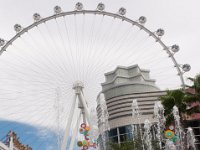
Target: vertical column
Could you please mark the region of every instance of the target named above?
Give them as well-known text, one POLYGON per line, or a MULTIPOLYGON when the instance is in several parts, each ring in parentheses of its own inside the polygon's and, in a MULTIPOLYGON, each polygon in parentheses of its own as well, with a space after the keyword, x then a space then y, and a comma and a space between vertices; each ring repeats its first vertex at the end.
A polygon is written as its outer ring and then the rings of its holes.
POLYGON ((73 150, 75 140, 76 134, 77 136, 78 128, 80 123, 81 117, 81 113, 82 113, 80 110, 79 116, 78 116, 76 124, 74 128, 72 137, 69 150, 73 150))
POLYGON ((86 101, 82 93, 82 92, 77 96, 79 96, 79 100, 80 100, 82 104, 84 109, 84 113, 87 120, 89 124, 90 125, 91 125, 90 118, 90 114, 87 107, 86 101))
POLYGON ((118 141, 119 146, 121 142, 120 138, 120 135, 119 128, 117 128, 118 141))
POLYGON ((9 150, 14 150, 13 135, 13 132, 11 130, 10 135, 10 137, 9 150))
POLYGON ((66 150, 67 144, 69 137, 69 133, 71 125, 74 112, 76 101, 77 96, 75 93, 72 106, 70 112, 67 124, 65 131, 65 132, 62 144, 61 150, 66 150))

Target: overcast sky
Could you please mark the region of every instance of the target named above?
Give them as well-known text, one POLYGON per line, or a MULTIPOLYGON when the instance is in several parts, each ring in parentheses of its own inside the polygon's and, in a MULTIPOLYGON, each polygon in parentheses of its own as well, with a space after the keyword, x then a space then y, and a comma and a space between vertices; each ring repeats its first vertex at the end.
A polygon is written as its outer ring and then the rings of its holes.
MULTIPOLYGON (((120 7, 124 7, 128 10, 126 16, 133 19, 133 20, 137 20, 140 16, 147 16, 147 24, 144 25, 152 31, 156 31, 158 28, 162 28, 165 30, 165 34, 162 40, 168 45, 178 44, 181 49, 175 56, 178 62, 181 64, 187 63, 191 65, 192 68, 190 72, 185 75, 188 76, 194 76, 198 73, 200 73, 200 65, 199 61, 200 53, 199 46, 200 48, 200 29, 199 31, 200 23, 200 9, 199 11, 200 1, 198 0, 103 0, 99 1, 95 0, 82 0, 83 6, 84 4, 84 9, 90 9, 88 10, 96 9, 96 7, 99 2, 103 2, 106 6, 106 11, 113 12, 117 12, 120 7)), ((69 11, 74 10, 74 7, 77 1, 71 0, 0 0, 0 37, 8 41, 15 33, 13 28, 14 24, 18 23, 25 27, 29 25, 33 22, 32 15, 37 12, 45 17, 53 14, 53 9, 55 5, 60 5, 64 11, 69 11)), ((44 97, 47 101, 51 97, 55 97, 55 91, 50 91, 53 95, 47 95, 50 97, 44 97)), ((11 99, 22 100, 22 98, 20 97, 15 98, 15 94, 11 99)), ((22 90, 22 97, 24 92, 29 90, 27 87, 22 90)), ((35 99, 35 94, 30 100, 34 103, 35 99)), ((4 103, 3 108, 6 109, 7 103, 4 103)), ((65 88, 61 93, 67 91, 65 88)), ((52 111, 52 106, 48 108, 52 111)), ((51 101, 52 105, 53 106, 54 101, 51 101)), ((27 98, 23 100, 27 102, 27 98)), ((35 108, 31 111, 34 112, 35 108)), ((37 88, 40 90, 41 87, 37 88)), ((21 70, 23 73, 23 68, 21 70)), ((99 88, 97 91, 99 92, 99 88)), ((46 112, 43 113, 47 114, 46 112)))
MULTIPOLYGON (((136 20, 139 16, 143 15, 147 17, 148 21, 146 26, 153 30, 162 27, 166 33, 163 39, 167 44, 171 45, 175 43, 179 44, 181 48, 180 52, 179 52, 176 57, 179 63, 188 63, 192 65, 192 70, 187 75, 195 76, 200 70, 200 66, 198 62, 200 53, 199 49, 200 45, 199 38, 200 40, 200 32, 199 28, 200 24, 200 14, 199 10, 200 2, 199 0, 138 0, 102 0, 101 2, 106 3, 106 10, 113 12, 117 12, 118 8, 122 6, 127 8, 127 16, 136 20)), ((8 39, 14 35, 13 25, 16 23, 19 23, 25 26, 32 23, 32 13, 39 12, 43 16, 47 16, 53 13, 53 8, 55 5, 59 5, 65 10, 72 10, 72 9, 77 1, 71 0, 0 0, 1 3, 0 8, 0 37, 8 39)), ((93 0, 82 0, 85 9, 95 9, 97 4, 101 1, 93 0)))
MULTIPOLYGON (((200 66, 198 62, 200 54, 199 50, 200 44, 199 40, 200 38, 200 32, 199 28, 200 24, 200 19, 199 6, 200 2, 196 0, 191 1, 185 0, 134 0, 136 1, 131 0, 101 0, 106 6, 106 10, 110 12, 117 12, 120 7, 124 7, 128 10, 126 16, 133 19, 133 20, 137 20, 140 16, 147 16, 147 24, 144 25, 152 31, 156 31, 158 28, 162 28, 165 30, 165 34, 163 40, 166 44, 170 46, 174 44, 179 44, 181 49, 175 56, 177 60, 180 64, 188 63, 192 66, 192 70, 185 76, 194 76, 200 72, 200 66)), ((67 0, 1 0, 0 11, 0 37, 9 40, 15 33, 13 28, 14 24, 18 23, 25 27, 31 24, 33 21, 32 15, 36 12, 40 13, 44 17, 52 15, 54 6, 59 5, 62 7, 63 11, 69 11, 74 10, 74 7, 77 1, 67 0)), ((27 61, 25 57, 26 64, 22 61, 22 67, 19 66, 17 72, 8 73, 7 77, 11 78, 20 75, 20 71, 25 74, 24 76, 22 74, 21 78, 33 81, 37 78, 42 79, 43 75, 49 76, 47 68, 47 75, 38 69, 40 75, 29 72, 33 76, 28 76, 24 77, 27 73, 23 68, 23 67, 30 68, 29 64, 28 66, 29 56, 27 61)), ((100 2, 96 0, 83 0, 84 9, 95 10, 97 5, 100 2)), ((91 77, 86 75, 88 85, 92 84, 88 89, 88 95, 91 95, 91 91, 94 90, 94 85, 89 82, 96 81, 96 77, 99 73, 98 70, 99 68, 94 65, 95 73, 96 73, 95 77, 91 77)), ((28 93, 29 88, 34 88, 32 89, 38 90, 44 86, 32 87, 28 83, 29 87, 28 89, 27 84, 22 84, 21 88, 18 84, 18 80, 14 80, 17 86, 13 88, 14 92, 18 86, 20 88, 17 90, 22 90, 22 95, 23 97, 23 92, 28 93)), ((53 77, 50 80, 46 78, 47 83, 43 85, 45 86, 53 82, 58 80, 56 75, 52 73, 53 77)), ((2 90, 10 83, 6 80, 3 82, 1 82, 2 90)), ((99 87, 96 92, 91 101, 93 104, 98 92, 100 92, 99 87)), ((12 59, 12 52, 8 61, 15 64, 14 59, 12 59)), ((24 51, 11 51, 21 56, 20 52, 24 51)), ((41 67, 40 61, 36 61, 37 65, 41 67)), ((71 83, 69 87, 69 94, 71 91, 71 83)), ((169 80, 172 78, 167 75, 165 75, 169 80)), ((7 98, 10 96, 14 97, 16 95, 9 95, 7 98)), ((160 65, 160 63, 155 65, 156 67, 160 65)), ((8 91, 11 89, 8 85, 8 91)), ((35 97, 33 96, 30 98, 35 99, 35 97)), ((26 101, 27 97, 22 100, 26 101)), ((160 55, 156 53, 158 58, 160 55)), ((35 58, 39 60, 39 58, 35 56, 35 58)), ((91 65, 94 62, 89 62, 91 65)), ((18 109, 19 107, 12 106, 18 109)), ((53 72, 59 72, 54 70, 53 70, 53 72)), ((17 97, 21 100, 23 98, 17 97)), ((68 83, 74 82, 73 80, 68 83)), ((90 73, 92 71, 88 69, 90 73)), ((73 74, 71 78, 74 78, 73 74)), ((173 80, 169 81, 173 83, 173 80)), ((66 92, 66 89, 62 90, 66 92)), ((51 95, 47 95, 53 98, 51 95)), ((51 101, 52 105, 54 101, 51 101)), ((4 105, 8 105, 5 102, 4 105)), ((150 68, 144 68, 147 69, 152 69, 150 68)), ((99 59, 100 61, 104 59, 99 59)), ((50 66, 53 68, 55 66, 50 66)), ((1 74, 3 74, 3 69, 1 74)), ((22 83, 20 79, 19 81, 21 83, 22 83)))
MULTIPOLYGON (((140 16, 147 16, 147 23, 144 25, 152 31, 156 31, 158 28, 162 28, 165 30, 165 34, 162 40, 169 46, 176 44, 180 45, 180 50, 175 56, 177 60, 180 64, 189 63, 192 68, 190 72, 185 75, 188 76, 194 76, 200 72, 200 64, 198 63, 200 54, 199 50, 200 44, 199 40, 200 38, 200 32, 199 28, 200 24, 200 18, 199 7, 200 3, 199 0, 194 0, 190 1, 186 0, 104 0, 100 1, 94 0, 82 0, 83 6, 84 4, 84 9, 95 10, 99 2, 103 2, 106 6, 106 11, 113 12, 117 12, 120 7, 124 7, 128 10, 126 16, 133 19, 133 20, 137 20, 140 16)), ((41 14, 44 17, 52 15, 54 6, 59 5, 62 7, 63 11, 69 11, 74 10, 75 4, 79 1, 69 0, 0 0, 0 38, 5 38, 3 39, 9 40, 15 33, 13 26, 18 23, 25 27, 31 24, 33 21, 32 15, 37 12, 41 14)), ((20 69, 24 72, 23 68, 20 69)), ((152 69, 150 68, 144 68, 147 69, 152 69)), ((99 88, 97 91, 100 92, 99 88)))

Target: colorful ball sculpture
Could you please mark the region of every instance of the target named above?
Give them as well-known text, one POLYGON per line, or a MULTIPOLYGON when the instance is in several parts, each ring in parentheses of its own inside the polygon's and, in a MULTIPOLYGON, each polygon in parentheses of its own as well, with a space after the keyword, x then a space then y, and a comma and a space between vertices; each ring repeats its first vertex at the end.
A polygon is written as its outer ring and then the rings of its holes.
POLYGON ((85 128, 80 128, 79 130, 80 134, 83 134, 85 130, 83 129, 85 128))
POLYGON ((165 131, 165 137, 168 139, 172 139, 174 136, 174 132, 170 130, 166 130, 168 131, 165 131))
POLYGON ((82 143, 83 146, 88 146, 88 141, 87 140, 83 140, 82 143))
POLYGON ((81 147, 83 146, 82 141, 78 141, 77 144, 80 148, 81 147))
POLYGON ((88 140, 89 140, 89 136, 85 136, 85 139, 88 140))
POLYGON ((90 127, 88 126, 86 126, 85 129, 86 131, 90 131, 90 127))
POLYGON ((78 141, 77 144, 79 147, 82 147, 82 150, 87 150, 91 147, 96 148, 97 146, 96 141, 90 141, 89 135, 90 131, 91 130, 89 126, 88 126, 84 123, 83 122, 80 126, 79 132, 81 133, 79 134, 83 134, 85 139, 82 141, 78 141))
POLYGON ((176 145, 180 144, 180 140, 178 136, 174 136, 172 139, 172 140, 176 145))
POLYGON ((82 126, 80 127, 85 129, 86 128, 86 124, 84 123, 83 123, 80 125, 82 126))

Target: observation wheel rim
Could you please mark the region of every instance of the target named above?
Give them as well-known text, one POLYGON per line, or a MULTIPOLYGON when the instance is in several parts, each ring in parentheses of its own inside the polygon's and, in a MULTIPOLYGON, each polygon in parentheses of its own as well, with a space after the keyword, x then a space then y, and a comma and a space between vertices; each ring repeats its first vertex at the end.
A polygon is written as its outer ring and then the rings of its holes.
POLYGON ((17 35, 15 35, 2 46, 0 50, 0 57, 5 50, 17 39, 25 33, 41 24, 57 18, 73 15, 77 15, 84 14, 82 15, 89 14, 100 15, 117 18, 117 19, 121 19, 121 20, 136 26, 147 33, 150 36, 154 38, 156 42, 157 42, 162 46, 164 51, 168 54, 174 64, 174 68, 175 66, 177 71, 180 79, 181 81, 182 87, 184 90, 186 86, 185 83, 183 76, 183 72, 181 71, 180 66, 176 60, 172 52, 170 51, 168 46, 162 41, 160 37, 159 37, 153 32, 143 25, 138 22, 131 19, 123 15, 106 11, 92 10, 76 10, 72 11, 68 11, 59 13, 42 18, 39 20, 34 22, 28 26, 24 28, 21 28, 23 29, 15 34, 17 35))

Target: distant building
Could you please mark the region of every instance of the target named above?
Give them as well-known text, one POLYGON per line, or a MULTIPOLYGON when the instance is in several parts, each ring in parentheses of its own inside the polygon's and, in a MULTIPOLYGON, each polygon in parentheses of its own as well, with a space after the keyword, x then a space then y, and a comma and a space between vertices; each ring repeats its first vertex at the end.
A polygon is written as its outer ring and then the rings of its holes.
MULTIPOLYGON (((165 91, 161 91, 155 84, 155 80, 151 79, 149 73, 151 72, 148 70, 142 69, 137 65, 133 65, 135 66, 125 67, 119 66, 113 71, 105 74, 105 81, 102 85, 102 92, 104 96, 106 103, 109 116, 108 120, 110 127, 109 137, 109 141, 120 143, 128 139, 132 139, 134 132, 137 132, 139 121, 138 123, 138 119, 132 117, 132 103, 133 99, 137 99, 141 116, 140 123, 143 124, 146 118, 151 122, 157 122, 153 117, 153 110, 155 102, 158 101, 158 97, 165 95, 166 93, 165 91)), ((102 124, 101 120, 102 112, 100 105, 102 97, 100 94, 97 99, 97 112, 99 120, 98 122, 99 128, 102 128, 102 124)))
POLYGON ((19 138, 15 132, 10 131, 6 136, 4 140, 4 141, 1 142, 0 140, 0 150, 32 150, 32 148, 30 146, 22 144, 19 140, 19 138))
MULTIPOLYGON (((185 118, 185 122, 184 120, 185 127, 191 127, 193 129, 195 136, 196 142, 197 148, 198 146, 197 150, 199 150, 200 148, 200 113, 196 113, 190 116, 186 116, 185 118)), ((185 90, 187 91, 186 92, 191 94, 195 94, 195 89, 193 88, 189 88, 185 90)), ((193 102, 192 106, 199 106, 200 108, 200 103, 198 102, 194 103, 193 102)))
MULTIPOLYGON (((196 113, 190 116, 187 116, 187 120, 200 120, 200 113, 196 113)), ((188 88, 187 87, 186 92, 190 94, 195 94, 195 92, 196 92, 194 88, 188 88)), ((196 102, 191 105, 193 106, 199 106, 200 108, 200 102, 196 102)))
POLYGON ((10 149, 6 146, 8 145, 6 145, 2 142, 0 140, 0 150, 8 150, 10 149))

